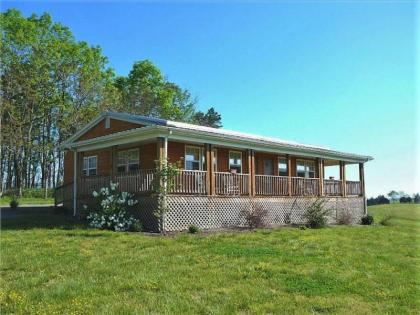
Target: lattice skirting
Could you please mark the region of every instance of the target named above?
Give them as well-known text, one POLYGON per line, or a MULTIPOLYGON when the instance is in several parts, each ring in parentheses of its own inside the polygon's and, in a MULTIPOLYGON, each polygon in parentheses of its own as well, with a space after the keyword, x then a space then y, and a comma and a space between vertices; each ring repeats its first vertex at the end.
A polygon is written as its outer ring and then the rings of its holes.
MULTIPOLYGON (((233 227, 247 227, 244 214, 250 207, 260 207, 266 211, 265 222, 267 226, 275 226, 289 224, 305 224, 303 215, 306 210, 317 198, 313 197, 256 197, 252 198, 244 196, 237 197, 227 196, 203 196, 181 195, 168 195, 167 200, 168 211, 164 216, 164 231, 178 231, 185 230, 191 225, 195 225, 202 229, 217 229, 233 227)), ((326 207, 331 210, 328 219, 330 224, 335 224, 344 215, 348 215, 352 223, 359 223, 361 218, 364 214, 364 197, 324 197, 326 207)), ((132 214, 142 222, 144 230, 158 232, 160 223, 154 214, 158 206, 157 197, 140 195, 135 197, 139 202, 131 210, 132 214)), ((78 200, 78 210, 85 204, 90 205, 92 198, 78 200)), ((83 213, 78 211, 79 216, 83 213)))
MULTIPOLYGON (((167 205, 170 210, 165 214, 164 227, 165 231, 174 231, 185 230, 191 225, 195 225, 202 229, 216 229, 232 227, 245 227, 246 225, 244 214, 249 208, 253 206, 261 207, 268 212, 264 222, 269 226, 283 225, 288 223, 297 224, 305 224, 303 216, 305 210, 318 198, 302 197, 293 198, 289 197, 236 197, 206 196, 178 196, 172 195, 167 197, 167 205)), ((324 205, 330 210, 330 214, 328 218, 331 224, 337 223, 341 216, 348 215, 352 223, 358 223, 364 214, 364 198, 360 197, 350 197, 346 198, 340 197, 325 197, 326 204, 324 205)))

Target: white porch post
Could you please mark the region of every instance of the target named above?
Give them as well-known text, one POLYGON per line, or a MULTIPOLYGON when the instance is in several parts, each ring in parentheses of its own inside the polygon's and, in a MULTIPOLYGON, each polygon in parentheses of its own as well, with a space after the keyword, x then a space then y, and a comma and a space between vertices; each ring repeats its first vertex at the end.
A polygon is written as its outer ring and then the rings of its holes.
POLYGON ((74 158, 73 165, 73 216, 76 216, 77 200, 77 151, 76 149, 72 152, 74 152, 74 155, 73 160, 74 158))

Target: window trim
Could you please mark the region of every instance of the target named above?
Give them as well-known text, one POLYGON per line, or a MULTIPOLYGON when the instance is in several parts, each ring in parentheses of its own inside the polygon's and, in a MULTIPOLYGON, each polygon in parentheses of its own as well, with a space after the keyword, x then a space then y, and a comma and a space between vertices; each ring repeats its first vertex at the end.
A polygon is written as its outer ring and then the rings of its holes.
POLYGON ((297 159, 296 162, 296 177, 307 178, 316 178, 316 162, 313 160, 301 159, 297 159), (300 164, 304 166, 305 172, 305 173, 304 177, 298 176, 298 168, 297 170, 300 161, 301 162, 300 164), (313 170, 314 176, 315 177, 311 177, 308 175, 312 172, 310 171, 308 165, 310 164, 314 166, 314 172, 313 170))
POLYGON ((288 161, 287 157, 279 156, 278 155, 277 162, 277 166, 278 174, 276 175, 281 176, 288 176, 289 172, 288 167, 289 169, 288 161), (284 160, 286 165, 286 175, 280 175, 280 170, 279 163, 280 165, 280 160, 284 160))
MULTIPOLYGON (((187 166, 186 168, 187 162, 187 157, 186 159, 187 153, 187 149, 190 148, 198 149, 199 151, 199 158, 198 163, 199 161, 199 171, 202 171, 203 169, 203 159, 202 148, 201 146, 189 145, 185 145, 184 152, 184 170, 187 170, 187 166)), ((197 160, 192 161, 195 162, 197 162, 197 160)))
POLYGON ((230 173, 231 169, 230 158, 231 153, 239 153, 241 157, 240 160, 241 158, 240 170, 239 174, 242 174, 243 170, 243 158, 242 151, 233 150, 229 150, 228 161, 228 169, 230 173))
POLYGON ((88 156, 84 156, 83 158, 82 165, 82 176, 94 176, 98 175, 98 155, 92 155, 88 156), (91 159, 94 158, 96 159, 96 164, 95 168, 90 167, 90 159, 91 159), (91 175, 91 170, 95 170, 95 175, 91 175), (87 161, 86 165, 86 169, 85 166, 85 160, 87 161), (84 174, 85 170, 86 170, 86 174, 84 174))
POLYGON ((138 168, 139 170, 140 168, 140 152, 139 148, 133 148, 129 149, 119 150, 116 155, 116 170, 118 174, 125 174, 130 173, 129 166, 130 168, 129 157, 128 155, 130 151, 131 152, 136 151, 138 156, 137 162, 138 168), (123 166, 123 164, 119 164, 119 157, 118 155, 123 152, 127 152, 127 159, 125 165, 124 163, 125 169, 126 170, 122 172, 118 171, 119 166, 123 166))

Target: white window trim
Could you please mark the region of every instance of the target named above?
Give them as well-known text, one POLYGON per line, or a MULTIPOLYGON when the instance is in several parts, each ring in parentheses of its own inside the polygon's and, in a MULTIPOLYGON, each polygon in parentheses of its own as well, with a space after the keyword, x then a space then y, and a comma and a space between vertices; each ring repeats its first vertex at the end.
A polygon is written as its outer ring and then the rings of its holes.
POLYGON ((202 147, 198 146, 189 145, 185 145, 184 152, 184 170, 187 170, 186 163, 187 165, 187 161, 186 157, 187 153, 187 149, 190 148, 198 149, 199 151, 199 161, 198 159, 199 165, 199 170, 202 171, 203 169, 203 160, 202 147))
POLYGON ((138 158, 137 162, 138 166, 138 169, 140 169, 140 153, 138 148, 132 148, 134 149, 120 150, 118 151, 116 155, 117 155, 117 161, 116 165, 117 171, 120 166, 125 166, 125 171, 119 173, 129 173, 129 167, 130 163, 129 162, 129 158, 126 162, 128 163, 120 164, 118 162, 119 158, 118 157, 119 154, 125 152, 127 152, 127 157, 129 153, 129 152, 136 151, 138 154, 138 158))
POLYGON ((309 175, 310 171, 309 170, 309 167, 307 171, 307 167, 310 163, 311 164, 314 166, 314 172, 313 170, 314 176, 315 179, 316 177, 316 165, 315 161, 311 160, 297 159, 296 162, 296 176, 299 177, 298 174, 298 170, 297 168, 299 164, 303 165, 305 170, 305 176, 301 178, 310 178, 309 175))
POLYGON ((229 150, 228 163, 228 168, 230 173, 231 168, 230 159, 231 159, 230 157, 231 153, 239 153, 241 157, 241 163, 240 165, 241 171, 238 173, 242 174, 243 172, 243 159, 242 152, 240 151, 233 150, 229 150))
POLYGON ((281 176, 288 176, 289 172, 288 167, 289 169, 288 161, 287 157, 279 156, 277 160, 277 166, 278 174, 276 175, 281 176), (279 163, 280 165, 280 160, 285 160, 286 168, 286 175, 280 175, 280 170, 279 163))
POLYGON ((90 155, 92 156, 87 156, 83 157, 82 168, 82 175, 85 176, 93 176, 98 175, 98 156, 96 155, 90 155), (94 158, 96 159, 96 167, 94 168, 90 167, 89 159, 94 158), (90 174, 90 170, 92 170, 95 169, 95 175, 92 175, 90 174), (85 165, 85 160, 87 161, 86 166, 86 168, 84 167, 85 165), (85 171, 86 170, 86 174, 83 174, 85 171))

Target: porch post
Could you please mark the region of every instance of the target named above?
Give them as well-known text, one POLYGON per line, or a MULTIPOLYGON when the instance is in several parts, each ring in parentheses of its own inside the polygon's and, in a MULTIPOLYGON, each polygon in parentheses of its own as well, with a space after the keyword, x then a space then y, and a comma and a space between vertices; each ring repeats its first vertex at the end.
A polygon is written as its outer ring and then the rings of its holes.
MULTIPOLYGON (((156 140, 158 140, 157 150, 159 162, 158 166, 161 170, 163 166, 165 167, 167 166, 168 141, 168 137, 160 137, 156 140), (161 162, 165 163, 162 166, 161 162)), ((162 205, 163 209, 166 209, 166 204, 167 184, 166 179, 162 184, 162 180, 160 183, 161 186, 163 183, 163 188, 164 194, 162 202, 164 204, 162 205)), ((161 213, 160 222, 161 220, 160 225, 161 233, 165 233, 165 212, 161 213)))
POLYGON ((215 161, 217 164, 217 157, 215 157, 215 150, 213 145, 211 145, 210 148, 210 163, 209 161, 210 166, 210 170, 211 170, 209 175, 210 179, 210 195, 214 195, 216 194, 216 190, 215 173, 215 161))
POLYGON ((342 196, 345 197, 346 195, 346 180, 345 163, 344 161, 340 161, 340 176, 342 192, 342 196))
POLYGON ((111 168, 110 181, 113 181, 115 176, 117 173, 117 146, 112 146, 111 151, 111 168))
POLYGON ((359 163, 359 178, 361 189, 361 196, 363 197, 364 209, 364 214, 367 215, 367 202, 365 192, 365 184, 364 167, 364 163, 359 163))
POLYGON ((319 158, 318 159, 318 168, 319 186, 319 196, 323 196, 324 194, 324 188, 323 190, 324 182, 324 163, 323 159, 319 158))
POLYGON ((249 172, 248 188, 249 196, 254 196, 254 191, 253 187, 255 186, 255 174, 253 164, 253 150, 249 149, 248 150, 247 154, 248 158, 248 174, 249 172))
POLYGON ((287 155, 287 163, 288 181, 288 195, 291 196, 292 196, 292 163, 291 156, 289 155, 287 155))
POLYGON ((73 160, 73 216, 76 216, 77 200, 77 165, 77 160, 78 156, 76 148, 73 152, 74 152, 73 160))
POLYGON ((360 194, 361 196, 365 196, 365 184, 364 169, 364 165, 363 163, 359 163, 359 178, 361 189, 360 194))
POLYGON ((250 177, 251 185, 251 196, 255 196, 256 189, 255 182, 255 172, 256 174, 255 167, 255 152, 254 150, 250 150, 251 158, 251 169, 250 173, 251 179, 250 177))
POLYGON ((205 147, 205 152, 206 172, 206 191, 207 195, 211 195, 212 193, 211 185, 212 179, 211 180, 212 175, 212 171, 213 167, 212 168, 213 161, 211 152, 212 152, 211 144, 207 144, 206 142, 205 147))

